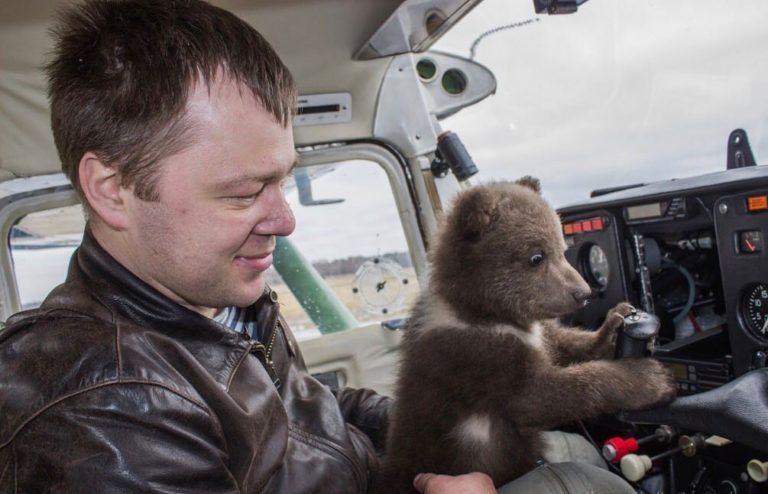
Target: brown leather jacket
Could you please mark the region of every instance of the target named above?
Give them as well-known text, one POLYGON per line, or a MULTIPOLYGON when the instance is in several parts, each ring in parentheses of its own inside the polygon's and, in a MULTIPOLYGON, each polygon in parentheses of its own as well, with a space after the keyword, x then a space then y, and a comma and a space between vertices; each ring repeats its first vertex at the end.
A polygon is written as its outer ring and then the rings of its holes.
POLYGON ((293 336, 280 316, 275 293, 269 290, 257 303, 260 327, 265 329, 264 344, 253 341, 167 299, 123 268, 87 234, 73 257, 66 282, 54 290, 39 309, 14 315, 0 334, 0 492, 79 492, 98 493, 150 492, 221 493, 228 492, 343 493, 364 492, 377 459, 370 438, 381 440, 390 401, 368 390, 346 390, 334 393, 309 375, 293 336))

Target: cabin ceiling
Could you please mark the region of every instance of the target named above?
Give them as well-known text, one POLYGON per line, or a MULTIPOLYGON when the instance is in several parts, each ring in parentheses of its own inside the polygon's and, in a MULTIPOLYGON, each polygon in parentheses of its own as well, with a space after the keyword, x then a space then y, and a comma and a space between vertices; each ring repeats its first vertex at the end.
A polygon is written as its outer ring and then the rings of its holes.
MULTIPOLYGON (((402 0, 214 0, 213 3, 233 11, 255 27, 271 42, 295 77, 302 95, 332 92, 348 92, 352 94, 353 118, 350 123, 296 129, 296 144, 303 145, 333 140, 365 138, 371 136, 376 101, 382 77, 389 63, 389 58, 355 61, 352 57, 398 7, 402 0)), ((50 40, 47 31, 57 7, 71 3, 71 0, 1 0, 0 5, 0 124, 0 181, 12 178, 52 173, 60 170, 50 130, 44 78, 40 70, 50 49, 50 40)))

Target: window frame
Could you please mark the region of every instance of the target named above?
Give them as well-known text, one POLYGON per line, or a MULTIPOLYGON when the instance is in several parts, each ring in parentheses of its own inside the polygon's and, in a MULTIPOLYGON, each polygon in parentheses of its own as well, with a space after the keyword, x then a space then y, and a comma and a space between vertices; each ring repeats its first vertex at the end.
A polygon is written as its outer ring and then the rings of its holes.
MULTIPOLYGON (((51 176, 12 180, 13 188, 20 189, 0 198, 0 234, 4 240, 0 245, 0 270, 3 274, 0 278, 0 320, 4 321, 13 314, 21 310, 20 298, 10 243, 10 236, 13 226, 25 216, 40 211, 79 204, 79 197, 62 173, 51 176), (42 177, 48 183, 52 177, 54 182, 62 182, 58 185, 40 184, 42 177)), ((0 184, 4 189, 7 184, 0 184)))
MULTIPOLYGON (((14 225, 26 215, 45 210, 79 204, 79 197, 62 173, 37 177, 16 179, 0 184, 0 234, 4 240, 0 246, 0 298, 0 321, 4 321, 13 314, 21 310, 20 295, 10 247, 10 233, 14 225)), ((395 202, 419 285, 422 290, 426 285, 427 259, 424 238, 417 213, 416 200, 412 193, 403 165, 396 154, 382 145, 371 143, 353 143, 298 149, 300 167, 329 164, 348 161, 363 160, 378 164, 386 173, 395 202)))

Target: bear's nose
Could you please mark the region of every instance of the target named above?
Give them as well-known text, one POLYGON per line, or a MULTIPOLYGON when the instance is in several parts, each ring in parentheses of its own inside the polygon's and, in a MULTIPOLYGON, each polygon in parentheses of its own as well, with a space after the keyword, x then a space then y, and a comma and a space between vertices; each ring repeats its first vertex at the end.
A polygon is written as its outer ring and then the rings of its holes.
POLYGON ((572 296, 577 303, 581 305, 586 305, 592 297, 594 293, 590 290, 577 289, 572 292, 572 296))

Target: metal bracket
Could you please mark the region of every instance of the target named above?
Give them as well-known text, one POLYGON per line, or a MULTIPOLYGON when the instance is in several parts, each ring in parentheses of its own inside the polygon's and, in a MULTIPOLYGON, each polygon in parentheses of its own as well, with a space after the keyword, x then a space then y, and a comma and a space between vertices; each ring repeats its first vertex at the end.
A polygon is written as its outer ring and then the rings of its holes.
POLYGON ((742 129, 736 129, 729 134, 727 149, 727 169, 740 168, 750 166, 756 166, 756 162, 750 146, 746 131, 742 129))

